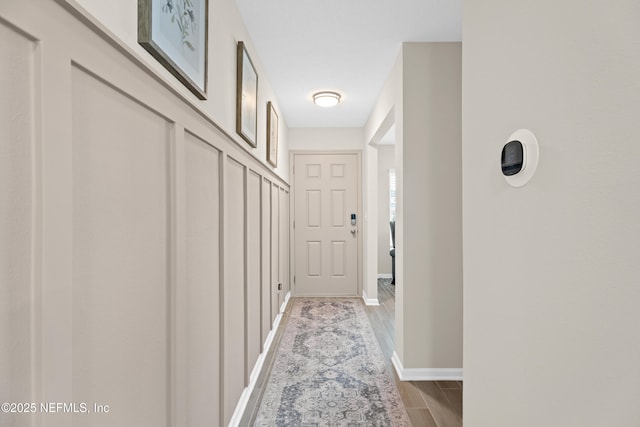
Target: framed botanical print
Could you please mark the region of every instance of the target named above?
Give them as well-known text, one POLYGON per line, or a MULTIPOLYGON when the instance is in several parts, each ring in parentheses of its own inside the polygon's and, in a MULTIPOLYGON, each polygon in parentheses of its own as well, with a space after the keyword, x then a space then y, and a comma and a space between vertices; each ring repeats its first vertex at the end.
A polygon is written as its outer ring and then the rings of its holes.
POLYGON ((138 0, 138 42, 196 96, 203 100, 207 98, 207 74, 208 0, 138 0))
POLYGON ((277 167, 278 143, 278 116, 273 105, 270 100, 267 105, 267 160, 273 167, 277 167))
POLYGON ((237 77, 236 100, 236 132, 247 142, 253 147, 257 147, 257 107, 258 85, 258 77, 253 64, 249 56, 244 44, 241 40, 237 46, 237 77))

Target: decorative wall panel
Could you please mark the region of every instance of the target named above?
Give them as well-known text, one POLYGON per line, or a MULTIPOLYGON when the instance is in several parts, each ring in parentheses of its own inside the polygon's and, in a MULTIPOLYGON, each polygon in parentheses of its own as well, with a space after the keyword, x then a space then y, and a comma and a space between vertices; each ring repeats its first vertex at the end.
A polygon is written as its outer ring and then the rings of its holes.
POLYGON ((267 179, 263 179, 262 186, 262 251, 261 255, 262 263, 262 288, 261 292, 262 322, 262 341, 263 349, 269 333, 274 316, 271 313, 271 288, 272 284, 271 269, 271 197, 271 190, 272 182, 267 179))
POLYGON ((288 222, 286 199, 288 196, 283 188, 279 188, 279 214, 278 219, 279 223, 278 246, 278 264, 279 278, 278 282, 282 285, 279 291, 278 300, 278 307, 282 307, 286 293, 286 287, 288 274, 285 270, 286 265, 285 258, 287 243, 288 245, 287 232, 289 227, 288 222))
MULTIPOLYGON (((167 425, 167 411, 157 409, 166 406, 169 396, 169 338, 167 310, 170 284, 169 267, 169 169, 168 152, 170 127, 166 120, 81 70, 72 69, 73 145, 73 392, 76 402, 89 401, 107 404, 116 409, 108 415, 111 425, 167 425)), ((83 424, 87 426, 104 425, 104 414, 89 414, 83 424)))
POLYGON ((225 248, 224 257, 225 267, 224 274, 225 278, 223 306, 224 318, 223 330, 224 376, 224 421, 226 425, 229 421, 246 383, 245 356, 245 253, 245 169, 243 165, 228 157, 225 166, 225 225, 224 230, 225 248))
POLYGON ((279 292, 278 288, 279 280, 279 230, 280 226, 279 215, 279 187, 273 183, 271 190, 271 278, 271 308, 272 322, 275 320, 280 308, 279 299, 279 292))
MULTIPOLYGON (((0 346, 0 402, 22 402, 31 400, 31 358, 32 270, 33 264, 32 249, 35 186, 32 178, 35 154, 33 133, 34 121, 34 57, 36 45, 15 29, 6 25, 0 19, 0 123, 0 346)), ((20 427, 30 425, 30 415, 18 414, 0 414, 3 420, 8 420, 8 425, 20 427)))
POLYGON ((261 350, 261 251, 261 177, 251 170, 248 174, 247 189, 247 303, 246 321, 247 325, 247 372, 250 373, 257 360, 261 350))
POLYGON ((220 301, 220 201, 221 197, 220 178, 220 152, 193 135, 186 133, 185 138, 185 188, 185 240, 186 282, 177 289, 179 311, 177 317, 184 320, 185 327, 179 331, 185 334, 185 339, 180 341, 181 346, 176 350, 185 352, 186 377, 185 393, 186 403, 185 411, 187 426, 201 426, 208 425, 204 420, 210 419, 213 414, 220 414, 220 317, 219 313, 220 301))

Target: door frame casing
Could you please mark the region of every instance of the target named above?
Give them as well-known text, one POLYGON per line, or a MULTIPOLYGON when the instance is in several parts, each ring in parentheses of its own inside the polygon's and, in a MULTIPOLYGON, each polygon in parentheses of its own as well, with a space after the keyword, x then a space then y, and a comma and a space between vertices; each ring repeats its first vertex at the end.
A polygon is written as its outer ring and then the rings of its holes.
POLYGON ((295 256, 296 252, 295 241, 295 230, 294 226, 295 216, 295 191, 296 179, 294 171, 295 159, 295 155, 343 155, 347 154, 356 155, 357 196, 356 215, 360 219, 357 223, 357 288, 355 297, 361 297, 363 290, 363 241, 362 234, 365 229, 364 225, 362 187, 363 176, 362 157, 362 150, 289 150, 289 173, 290 189, 289 193, 290 199, 289 211, 290 219, 289 224, 290 238, 289 247, 294 249, 289 251, 290 257, 290 272, 291 296, 297 296, 297 287, 295 281, 295 256))

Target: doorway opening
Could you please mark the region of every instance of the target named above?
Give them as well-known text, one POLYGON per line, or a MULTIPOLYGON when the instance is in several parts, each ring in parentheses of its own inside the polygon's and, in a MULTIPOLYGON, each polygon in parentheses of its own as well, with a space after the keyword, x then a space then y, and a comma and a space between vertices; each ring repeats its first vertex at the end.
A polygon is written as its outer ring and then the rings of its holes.
POLYGON ((377 216, 378 220, 377 233, 378 252, 377 267, 377 279, 391 280, 391 284, 395 285, 395 273, 395 230, 396 208, 396 181, 395 158, 395 126, 391 126, 377 145, 377 216))
POLYGON ((368 158, 367 160, 368 174, 367 190, 369 219, 372 223, 368 229, 371 236, 369 241, 375 245, 375 251, 369 252, 368 262, 372 267, 369 272, 376 284, 377 303, 385 307, 390 304, 388 321, 392 328, 390 333, 395 348, 395 300, 397 282, 396 271, 395 247, 398 237, 395 226, 397 206, 396 187, 397 176, 396 161, 396 129, 393 108, 388 114, 368 144, 367 149, 368 158))

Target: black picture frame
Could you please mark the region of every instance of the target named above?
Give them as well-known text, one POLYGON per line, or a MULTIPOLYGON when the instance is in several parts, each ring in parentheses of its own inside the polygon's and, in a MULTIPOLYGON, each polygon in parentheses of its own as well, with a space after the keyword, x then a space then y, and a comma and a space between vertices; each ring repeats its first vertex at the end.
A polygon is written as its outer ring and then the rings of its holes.
POLYGON ((258 84, 258 76, 245 45, 243 41, 239 41, 237 45, 237 66, 236 111, 236 132, 249 144, 253 147, 257 147, 257 128, 258 84))
POLYGON ((199 99, 203 100, 207 99, 208 49, 208 22, 209 0, 138 0, 138 43, 146 50, 199 99))

